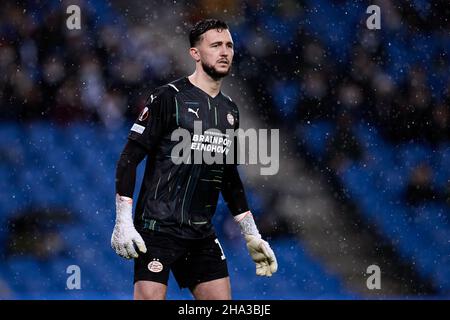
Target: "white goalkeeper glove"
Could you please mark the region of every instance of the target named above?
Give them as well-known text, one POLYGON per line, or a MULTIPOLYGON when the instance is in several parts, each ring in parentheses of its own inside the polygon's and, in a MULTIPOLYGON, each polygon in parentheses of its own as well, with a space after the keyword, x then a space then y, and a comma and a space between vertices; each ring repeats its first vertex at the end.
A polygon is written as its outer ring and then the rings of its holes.
POLYGON ((277 261, 274 253, 267 241, 263 240, 257 228, 250 210, 234 217, 235 221, 239 223, 241 231, 244 235, 249 253, 256 265, 256 274, 260 276, 270 276, 277 271, 278 267, 277 261))
POLYGON ((140 252, 145 253, 147 250, 144 242, 140 234, 135 229, 132 218, 132 199, 128 197, 120 196, 116 193, 116 219, 114 228, 111 239, 111 246, 119 256, 129 259, 138 257, 138 254, 135 249, 134 245, 136 245, 140 252))

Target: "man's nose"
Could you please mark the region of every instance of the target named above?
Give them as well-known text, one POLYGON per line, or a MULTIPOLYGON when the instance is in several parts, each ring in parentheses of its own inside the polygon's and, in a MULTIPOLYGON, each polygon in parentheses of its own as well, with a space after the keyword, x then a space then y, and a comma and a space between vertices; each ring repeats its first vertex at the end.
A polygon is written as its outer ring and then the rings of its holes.
POLYGON ((228 56, 229 54, 229 53, 226 46, 221 46, 220 55, 223 56, 228 56))

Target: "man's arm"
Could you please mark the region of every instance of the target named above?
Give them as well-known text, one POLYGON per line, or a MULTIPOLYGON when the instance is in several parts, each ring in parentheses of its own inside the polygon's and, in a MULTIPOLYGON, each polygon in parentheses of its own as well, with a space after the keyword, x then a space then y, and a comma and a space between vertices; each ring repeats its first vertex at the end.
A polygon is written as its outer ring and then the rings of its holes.
POLYGON ((256 265, 256 274, 262 276, 270 276, 277 271, 278 266, 276 258, 274 253, 270 246, 261 236, 252 215, 251 211, 249 210, 242 182, 236 165, 232 165, 225 168, 222 192, 223 197, 235 220, 240 226, 241 232, 244 236, 247 243, 247 247, 252 258, 256 265))
POLYGON ((136 251, 135 244, 141 252, 145 253, 146 249, 144 241, 134 226, 132 214, 133 201, 132 197, 134 192, 137 166, 145 157, 150 152, 156 148, 161 138, 169 129, 173 122, 174 107, 173 90, 166 86, 157 89, 150 95, 145 107, 141 112, 138 118, 133 125, 128 136, 128 142, 121 154, 117 165, 116 174, 116 222, 111 240, 111 247, 121 256, 127 258, 136 258, 138 255, 136 251))
POLYGON ((249 211, 249 209, 245 193, 242 182, 240 178, 238 170, 236 165, 226 165, 225 167, 223 183, 221 192, 224 199, 227 205, 233 216, 236 216, 244 212, 249 211))
POLYGON ((146 253, 146 246, 141 236, 135 229, 132 216, 133 196, 135 186, 136 174, 136 169, 139 164, 145 157, 147 153, 146 149, 138 143, 129 139, 120 156, 116 170, 116 220, 115 225, 111 239, 111 245, 118 255, 128 259, 139 257, 134 246, 136 245, 139 251, 146 253))
POLYGON ((140 145, 136 142, 129 139, 123 150, 118 161, 116 169, 116 194, 127 197, 132 198, 134 193, 136 176, 136 169, 140 162, 144 159, 148 152, 140 145))

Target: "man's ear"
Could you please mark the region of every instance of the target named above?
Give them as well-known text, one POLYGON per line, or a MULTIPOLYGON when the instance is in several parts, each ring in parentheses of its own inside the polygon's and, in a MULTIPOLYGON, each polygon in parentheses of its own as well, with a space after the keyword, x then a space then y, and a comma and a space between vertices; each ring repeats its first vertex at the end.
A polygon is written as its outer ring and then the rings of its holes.
POLYGON ((201 61, 200 60, 200 54, 198 49, 194 47, 191 47, 189 51, 192 58, 197 62, 201 61))

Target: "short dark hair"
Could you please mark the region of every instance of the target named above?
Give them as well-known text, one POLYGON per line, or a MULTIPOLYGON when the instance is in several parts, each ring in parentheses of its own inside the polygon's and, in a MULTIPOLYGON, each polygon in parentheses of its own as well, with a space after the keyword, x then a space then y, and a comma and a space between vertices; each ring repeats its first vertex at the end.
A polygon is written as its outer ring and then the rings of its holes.
POLYGON ((214 19, 205 19, 197 22, 191 30, 189 34, 190 46, 193 47, 201 40, 201 35, 208 31, 208 30, 215 29, 221 30, 225 29, 229 29, 228 25, 223 21, 222 20, 214 19))

